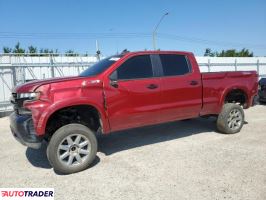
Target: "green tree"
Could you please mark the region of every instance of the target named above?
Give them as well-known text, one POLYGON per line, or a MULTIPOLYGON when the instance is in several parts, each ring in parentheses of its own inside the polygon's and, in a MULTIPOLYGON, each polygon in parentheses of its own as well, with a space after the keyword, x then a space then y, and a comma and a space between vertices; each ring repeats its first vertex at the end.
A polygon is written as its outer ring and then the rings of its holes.
MULTIPOLYGON (((236 50, 234 49, 228 49, 230 50, 226 50, 224 54, 221 55, 224 57, 237 57, 237 55, 238 55, 236 50)), ((222 57, 220 56, 219 55, 218 53, 218 56, 219 57, 222 57)))
POLYGON ((41 48, 39 52, 40 54, 40 56, 47 56, 47 54, 52 54, 55 52, 51 49, 45 48, 46 49, 41 48))
POLYGON ((222 50, 221 52, 212 52, 212 50, 208 48, 205 51, 204 56, 209 56, 214 57, 212 56, 221 57, 253 57, 253 52, 250 52, 248 49, 244 48, 242 50, 238 51, 235 49, 222 50))
POLYGON ((59 52, 58 49, 55 49, 53 56, 54 55, 55 56, 59 56, 59 52))
POLYGON ((37 52, 37 47, 33 47, 32 45, 28 47, 28 53, 32 54, 36 54, 37 52))
POLYGON ((46 48, 46 49, 43 50, 43 53, 48 54, 51 52, 50 50, 46 48))
POLYGON ((244 48, 242 50, 238 52, 238 57, 253 57, 253 52, 249 52, 249 50, 244 48))
POLYGON ((21 54, 25 53, 25 50, 24 49, 20 47, 20 43, 18 42, 15 46, 14 50, 13 48, 13 53, 16 53, 21 54))
POLYGON ((65 55, 70 56, 78 56, 79 54, 74 52, 73 50, 69 50, 65 52, 65 55))
POLYGON ((211 52, 213 51, 209 48, 206 48, 204 55, 205 56, 213 57, 217 54, 213 52, 211 52))
POLYGON ((7 47, 3 47, 3 52, 6 53, 11 53, 12 52, 12 48, 7 47))
POLYGON ((225 51, 223 49, 221 53, 218 53, 218 51, 216 56, 221 57, 225 57, 225 51))

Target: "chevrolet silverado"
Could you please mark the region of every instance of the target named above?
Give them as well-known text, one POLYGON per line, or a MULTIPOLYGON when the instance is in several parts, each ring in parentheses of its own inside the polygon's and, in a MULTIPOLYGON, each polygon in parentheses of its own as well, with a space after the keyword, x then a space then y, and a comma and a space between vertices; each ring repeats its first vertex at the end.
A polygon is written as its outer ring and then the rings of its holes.
POLYGON ((180 120, 195 118, 202 116, 217 116, 217 130, 222 133, 231 134, 239 132, 244 124, 244 110, 252 106, 254 96, 258 93, 258 74, 254 71, 222 72, 200 73, 199 67, 193 54, 189 52, 169 51, 144 51, 142 52, 129 52, 105 58, 88 68, 78 76, 31 81, 15 87, 12 92, 11 101, 14 106, 14 111, 10 116, 10 127, 15 138, 21 143, 31 148, 40 148, 43 140, 48 141, 47 152, 47 157, 55 171, 68 174, 86 169, 93 161, 97 152, 97 134, 107 134, 117 131, 144 126, 180 120))

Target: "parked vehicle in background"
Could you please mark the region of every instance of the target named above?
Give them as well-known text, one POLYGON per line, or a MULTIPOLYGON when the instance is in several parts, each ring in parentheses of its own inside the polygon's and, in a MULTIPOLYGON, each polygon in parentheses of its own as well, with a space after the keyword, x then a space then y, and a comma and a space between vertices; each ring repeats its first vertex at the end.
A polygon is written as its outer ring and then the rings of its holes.
POLYGON ((261 78, 259 82, 259 93, 258 91, 259 97, 259 101, 262 103, 266 103, 266 78, 261 78))
POLYGON ((75 77, 56 78, 29 82, 14 88, 11 101, 14 105, 15 112, 10 116, 11 130, 14 136, 23 144, 33 148, 39 148, 43 140, 48 141, 47 156, 55 171, 62 173, 73 173, 83 170, 89 166, 95 158, 97 150, 97 143, 96 134, 107 134, 111 132, 138 127, 173 121, 194 118, 201 116, 217 116, 217 128, 221 133, 231 134, 239 132, 244 124, 244 113, 243 109, 252 106, 254 97, 257 93, 258 87, 258 74, 254 71, 200 73, 199 67, 193 54, 189 52, 167 51, 144 51, 142 52, 127 52, 123 54, 109 57, 102 60, 75 77))

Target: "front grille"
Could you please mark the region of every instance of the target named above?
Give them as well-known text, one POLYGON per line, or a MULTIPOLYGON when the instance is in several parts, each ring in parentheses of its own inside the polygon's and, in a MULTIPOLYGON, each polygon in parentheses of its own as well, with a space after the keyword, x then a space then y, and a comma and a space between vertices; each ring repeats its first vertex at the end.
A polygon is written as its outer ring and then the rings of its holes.
POLYGON ((11 102, 13 106, 13 110, 18 114, 18 110, 17 99, 17 93, 12 93, 10 98, 10 102, 11 102))
POLYGON ((18 97, 17 93, 12 93, 11 99, 10 100, 13 105, 13 107, 14 111, 18 112, 18 108, 22 108, 23 107, 23 103, 25 99, 20 99, 16 98, 18 97))
POLYGON ((12 104, 16 104, 17 97, 17 93, 12 93, 11 96, 10 100, 12 104))

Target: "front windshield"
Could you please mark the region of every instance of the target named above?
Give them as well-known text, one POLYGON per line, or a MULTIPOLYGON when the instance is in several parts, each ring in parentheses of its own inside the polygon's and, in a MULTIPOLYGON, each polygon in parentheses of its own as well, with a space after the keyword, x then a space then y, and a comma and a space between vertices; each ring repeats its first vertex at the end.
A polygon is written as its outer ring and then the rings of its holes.
POLYGON ((106 70, 108 68, 122 57, 121 55, 118 55, 114 56, 108 57, 104 59, 103 59, 89 67, 81 73, 80 74, 79 76, 94 76, 99 74, 106 70))

